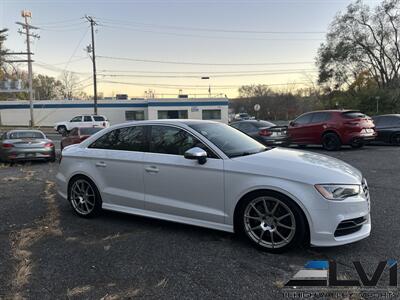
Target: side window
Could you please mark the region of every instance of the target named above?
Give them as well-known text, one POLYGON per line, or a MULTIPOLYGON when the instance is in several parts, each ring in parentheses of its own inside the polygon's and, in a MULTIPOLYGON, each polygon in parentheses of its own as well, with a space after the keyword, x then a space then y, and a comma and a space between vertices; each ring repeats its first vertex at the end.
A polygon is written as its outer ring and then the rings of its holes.
POLYGON ((105 121, 104 117, 102 116, 93 116, 94 121, 98 122, 105 121))
POLYGON ((5 140, 7 136, 7 132, 6 132, 2 134, 0 138, 0 140, 5 140))
POLYGON ((296 119, 295 119, 294 123, 297 125, 304 125, 310 123, 311 121, 312 114, 306 114, 301 116, 296 119))
POLYGON ((89 146, 89 148, 104 149, 114 150, 137 151, 143 152, 146 151, 145 131, 145 127, 141 126, 131 126, 133 127, 128 127, 116 129, 102 136, 89 146))
POLYGON ((311 124, 312 123, 321 123, 326 121, 329 120, 330 114, 325 112, 320 112, 312 114, 311 124))
POLYGON ((208 157, 213 158, 217 158, 214 153, 210 150, 202 143, 196 138, 187 132, 178 128, 167 126, 161 126, 155 125, 151 127, 150 148, 150 152, 155 153, 160 153, 176 155, 181 155, 183 156, 185 152, 191 148, 195 147, 199 147, 203 149, 208 153, 208 157))
POLYGON ((92 122, 92 117, 90 116, 84 116, 84 122, 92 122))
POLYGON ((81 122, 82 118, 81 116, 76 116, 78 117, 74 117, 73 120, 72 118, 70 122, 81 122))
POLYGON ((239 129, 240 127, 240 130, 246 133, 248 133, 253 132, 257 130, 252 124, 248 123, 241 123, 239 129))

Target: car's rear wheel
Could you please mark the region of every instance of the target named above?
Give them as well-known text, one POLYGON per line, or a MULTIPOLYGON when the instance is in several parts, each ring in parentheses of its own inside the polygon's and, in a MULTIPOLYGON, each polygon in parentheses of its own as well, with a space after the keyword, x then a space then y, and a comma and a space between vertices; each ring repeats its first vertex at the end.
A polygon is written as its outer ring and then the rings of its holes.
POLYGON ((391 144, 393 145, 400 146, 400 133, 396 133, 394 134, 393 134, 390 140, 391 144))
POLYGON ((260 195, 256 195, 243 202, 236 215, 237 229, 243 235, 255 246, 268 252, 277 253, 283 252, 300 243, 305 241, 307 227, 302 213, 296 204, 291 200, 281 195, 275 194, 266 194, 260 195))
POLYGON ((74 210, 79 216, 87 218, 97 216, 101 211, 102 203, 100 195, 95 185, 92 181, 85 177, 81 176, 75 178, 70 182, 68 194, 68 198, 74 210))
POLYGON ((67 128, 63 125, 59 126, 57 128, 58 133, 62 135, 66 133, 67 132, 67 128))
POLYGON ((322 140, 322 145, 325 150, 332 151, 339 150, 341 146, 341 141, 339 137, 336 133, 329 132, 329 133, 324 134, 322 140))

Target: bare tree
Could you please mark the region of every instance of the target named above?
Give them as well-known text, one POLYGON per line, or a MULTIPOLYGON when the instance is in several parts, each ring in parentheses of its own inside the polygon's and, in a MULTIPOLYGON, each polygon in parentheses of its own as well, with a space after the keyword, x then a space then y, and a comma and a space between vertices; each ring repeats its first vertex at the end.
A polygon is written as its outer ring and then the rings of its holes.
POLYGON ((79 84, 79 79, 77 75, 75 73, 67 71, 64 71, 61 75, 59 80, 61 81, 62 85, 62 93, 65 99, 73 99, 74 95, 78 94, 81 90, 81 88, 79 84))
POLYGON ((338 14, 331 25, 326 38, 326 42, 320 46, 317 61, 319 68, 319 83, 331 86, 335 89, 345 86, 349 86, 360 74, 366 71, 369 72, 379 88, 392 88, 399 87, 400 54, 399 41, 400 37, 398 31, 400 27, 400 0, 386 0, 381 2, 378 6, 373 9, 366 5, 360 0, 354 3, 349 5, 346 12, 342 14, 338 14))

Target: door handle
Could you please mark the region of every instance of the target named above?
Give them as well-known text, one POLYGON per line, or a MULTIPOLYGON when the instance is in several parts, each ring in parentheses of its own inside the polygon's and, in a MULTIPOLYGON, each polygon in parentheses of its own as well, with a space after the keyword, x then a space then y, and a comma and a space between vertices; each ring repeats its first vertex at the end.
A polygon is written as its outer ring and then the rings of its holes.
POLYGON ((158 173, 159 171, 158 167, 154 166, 149 166, 145 168, 145 171, 149 173, 158 173))
POLYGON ((106 163, 101 161, 102 162, 98 162, 94 165, 96 165, 96 167, 106 167, 107 166, 106 163))

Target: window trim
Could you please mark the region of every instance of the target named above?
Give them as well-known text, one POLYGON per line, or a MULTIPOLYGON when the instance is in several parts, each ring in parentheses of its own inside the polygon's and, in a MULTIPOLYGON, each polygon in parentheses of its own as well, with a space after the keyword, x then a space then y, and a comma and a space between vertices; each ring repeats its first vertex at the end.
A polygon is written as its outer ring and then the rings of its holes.
MULTIPOLYGON (((199 133, 195 131, 193 132, 184 127, 174 124, 168 124, 153 122, 152 123, 128 125, 127 123, 116 128, 110 128, 95 140, 84 146, 85 149, 92 149, 112 151, 121 151, 138 152, 140 151, 119 150, 111 149, 107 149, 91 148, 91 145, 98 140, 98 139, 116 129, 121 129, 129 127, 133 127, 142 126, 145 128, 145 145, 146 151, 141 153, 151 153, 153 152, 149 152, 150 136, 151 131, 150 131, 149 127, 159 125, 163 126, 167 126, 177 128, 185 131, 195 137, 205 145, 217 158, 207 158, 210 159, 229 159, 229 157, 224 154, 219 148, 204 137, 199 133), (217 150, 213 149, 216 148, 217 150)), ((172 155, 174 154, 156 153, 152 154, 157 154, 172 155)))
POLYGON ((149 145, 148 134, 149 130, 147 126, 147 124, 138 124, 136 125, 128 125, 115 128, 109 130, 85 147, 87 149, 93 149, 111 151, 117 151, 132 152, 145 153, 149 153, 149 145), (104 136, 116 130, 121 130, 127 128, 131 128, 134 127, 143 127, 144 129, 144 145, 145 151, 122 150, 120 149, 100 148, 95 148, 91 146, 98 140, 104 136))

